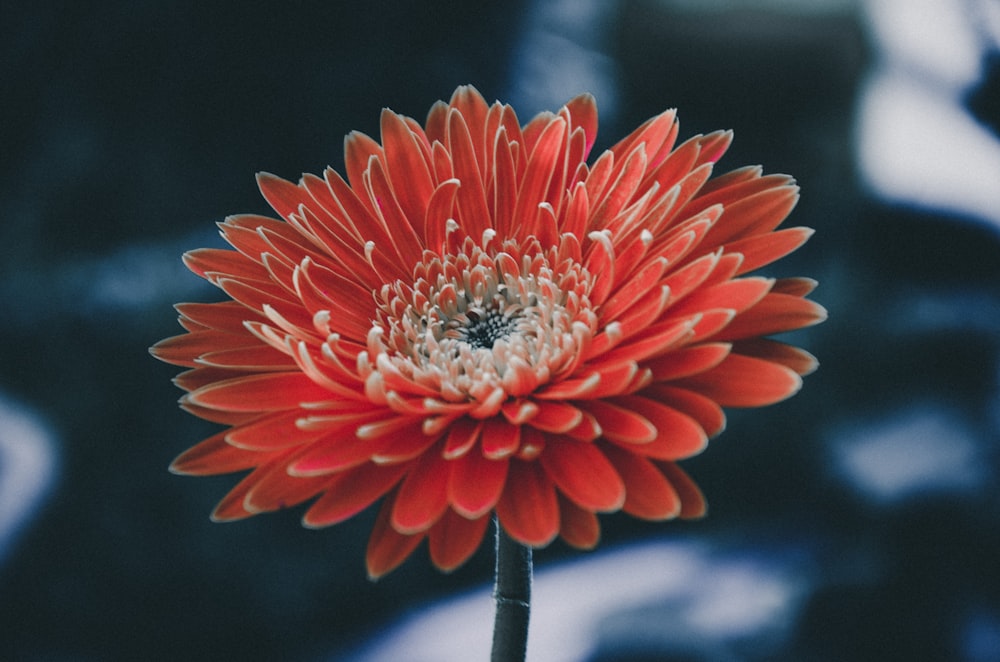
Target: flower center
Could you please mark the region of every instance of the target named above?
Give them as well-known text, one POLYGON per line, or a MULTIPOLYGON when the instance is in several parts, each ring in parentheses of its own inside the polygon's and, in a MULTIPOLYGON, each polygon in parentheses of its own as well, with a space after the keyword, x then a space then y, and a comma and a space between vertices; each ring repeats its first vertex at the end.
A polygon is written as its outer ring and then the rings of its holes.
POLYGON ((381 390, 390 391, 400 375, 417 387, 412 390, 426 394, 428 389, 446 402, 495 402, 497 407, 510 396, 522 396, 574 368, 598 326, 588 298, 592 278, 582 266, 571 260, 558 260, 556 249, 543 250, 534 238, 521 242, 509 241, 489 251, 467 239, 458 254, 442 256, 428 252, 414 270, 413 285, 400 281, 383 287, 379 294, 377 318, 369 339, 368 358, 373 368, 366 379, 377 379, 381 390))
MULTIPOLYGON (((514 307, 503 310, 499 305, 488 309, 471 309, 451 320, 446 325, 445 337, 454 338, 469 345, 474 350, 484 349, 491 350, 497 340, 508 340, 517 327, 517 321, 519 317, 515 312, 510 312, 514 307)), ((502 299, 497 303, 503 303, 502 299)))

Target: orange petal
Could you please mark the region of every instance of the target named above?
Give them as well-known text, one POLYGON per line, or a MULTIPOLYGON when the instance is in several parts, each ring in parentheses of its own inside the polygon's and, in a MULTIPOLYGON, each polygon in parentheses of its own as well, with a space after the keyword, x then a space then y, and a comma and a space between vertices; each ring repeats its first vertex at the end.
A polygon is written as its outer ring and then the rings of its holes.
POLYGON ((604 437, 617 443, 636 444, 643 444, 652 442, 656 437, 657 431, 654 425, 647 419, 641 415, 629 409, 601 400, 595 400, 587 403, 587 410, 595 417, 604 437))
POLYGON ((533 221, 538 205, 545 201, 544 197, 547 191, 564 144, 566 124, 561 118, 546 126, 531 154, 526 171, 517 194, 517 200, 512 218, 514 228, 526 235, 537 235, 533 221))
POLYGON ((735 240, 725 246, 725 251, 742 254, 744 259, 736 275, 747 273, 773 262, 801 247, 814 233, 813 229, 802 227, 796 227, 735 240))
MULTIPOLYGON (((637 395, 616 398, 615 403, 648 421, 656 431, 655 439, 650 442, 636 445, 630 444, 625 445, 630 450, 652 458, 672 460, 688 457, 701 452, 706 446, 708 441, 706 433, 696 421, 683 413, 649 398, 637 395)), ((611 441, 621 444, 622 442, 608 435, 604 435, 611 441)))
POLYGON ((570 100, 565 106, 571 119, 572 128, 581 127, 586 135, 586 148, 584 156, 589 153, 596 139, 598 127, 598 113, 595 98, 589 94, 582 94, 570 100))
POLYGON ((615 468, 625 484, 626 496, 622 511, 639 518, 653 521, 670 519, 679 515, 681 511, 681 499, 663 474, 651 461, 634 453, 610 444, 603 444, 602 449, 615 468))
POLYGON ((170 471, 177 474, 201 476, 223 474, 246 470, 255 467, 271 458, 273 454, 254 452, 235 447, 225 441, 228 430, 217 433, 185 451, 174 460, 170 466, 170 471))
POLYGON ((425 531, 432 526, 445 511, 448 504, 448 487, 450 468, 450 462, 443 459, 439 453, 427 452, 414 463, 401 484, 396 496, 391 521, 392 527, 400 533, 413 534, 425 531))
POLYGON ((445 572, 449 572, 459 567, 475 553, 483 540, 490 518, 485 516, 470 520, 449 509, 429 531, 429 549, 431 560, 437 568, 445 572))
POLYGON ((377 579, 399 566, 416 548, 427 534, 409 535, 401 534, 390 525, 390 514, 392 510, 395 494, 386 499, 378 514, 370 536, 366 554, 366 562, 368 575, 372 580, 377 579))
POLYGON ((799 188, 793 184, 787 184, 759 192, 726 205, 722 220, 714 226, 706 238, 706 245, 722 245, 737 238, 756 235, 772 231, 787 217, 799 199, 799 188))
POLYGON ((818 283, 815 279, 802 277, 777 278, 771 292, 801 297, 807 296, 817 287, 818 283))
POLYGON ((503 490, 509 467, 509 459, 492 460, 477 452, 470 452, 455 460, 450 461, 450 469, 447 488, 448 500, 454 510, 467 518, 476 519, 490 512, 496 504, 503 490))
POLYGON ((554 486, 538 462, 512 460, 506 486, 496 508, 499 521, 510 536, 524 544, 537 547, 545 546, 557 536, 560 527, 559 508, 554 486))
POLYGON ((812 301, 796 296, 771 292, 752 308, 738 316, 725 330, 720 339, 733 340, 773 334, 797 329, 817 324, 825 320, 827 313, 822 306, 812 301))
POLYGON ((311 444, 308 450, 299 455, 289 467, 289 471, 294 475, 306 476, 332 473, 362 464, 372 459, 384 446, 384 442, 376 442, 356 436, 355 431, 357 426, 381 414, 367 413, 353 415, 344 415, 336 425, 326 431, 325 436, 311 444))
POLYGON ((705 343, 675 350, 643 364, 652 371, 652 378, 656 381, 666 381, 680 378, 703 372, 716 366, 729 354, 731 345, 725 343, 705 343))
POLYGON ((762 338, 754 338, 738 341, 733 344, 733 352, 781 364, 791 369, 801 376, 809 375, 818 368, 818 360, 813 355, 806 351, 790 345, 762 338))
POLYGON ((192 404, 227 411, 242 412, 257 411, 261 412, 297 408, 304 403, 319 402, 329 399, 330 393, 297 371, 277 373, 255 375, 229 379, 202 387, 185 396, 192 404))
POLYGON ((669 309, 671 315, 681 315, 692 314, 711 309, 727 309, 739 313, 748 309, 760 301, 771 290, 774 280, 756 277, 750 277, 736 280, 730 280, 706 287, 700 288, 669 309))
POLYGON ((312 528, 326 527, 339 523, 361 512, 399 483, 408 467, 404 464, 392 465, 377 465, 373 463, 365 463, 354 468, 328 477, 328 482, 320 497, 309 508, 303 516, 303 525, 312 528))
POLYGON ((215 280, 215 274, 245 279, 264 281, 268 280, 268 272, 258 263, 250 260, 241 253, 231 250, 203 248, 190 251, 183 255, 183 263, 193 272, 209 280, 215 280))
POLYGON ((677 386, 698 392, 725 407, 755 407, 776 403, 789 397, 799 390, 802 382, 800 376, 785 366, 759 359, 735 354, 730 354, 721 364, 709 371, 678 381, 677 386))
POLYGON ((424 235, 423 221, 433 189, 431 173, 418 141, 401 116, 386 109, 381 114, 381 134, 386 160, 386 168, 396 198, 410 225, 420 237, 424 235))
POLYGON ((585 550, 593 549, 600 540, 600 525, 597 516, 592 512, 581 507, 559 494, 560 536, 566 543, 575 548, 585 550))
POLYGON ((494 418, 484 420, 481 436, 482 451, 485 457, 495 460, 508 457, 516 451, 520 444, 521 430, 519 425, 514 425, 502 419, 494 418))
POLYGON ((190 320, 204 327, 237 334, 245 331, 244 322, 250 320, 260 320, 259 314, 234 301, 216 303, 182 303, 174 306, 182 318, 190 320))
POLYGON ((611 512, 620 509, 625 499, 625 487, 613 466, 599 449, 592 443, 567 440, 562 437, 550 437, 539 460, 550 478, 564 495, 581 507, 592 511, 611 512))
POLYGON ((680 517, 684 519, 701 518, 707 513, 707 504, 701 491, 696 484, 675 462, 656 462, 657 466, 681 499, 680 517))
POLYGON ((538 413, 528 422, 531 426, 544 432, 553 433, 565 433, 579 425, 582 420, 583 415, 580 409, 566 402, 537 401, 538 413))
POLYGON ((149 349, 150 353, 157 358, 165 362, 181 366, 194 367, 198 365, 197 359, 204 354, 235 347, 246 346, 252 338, 245 335, 239 335, 223 331, 207 330, 189 333, 164 339, 149 349))
POLYGON ((203 354, 198 358, 197 363, 210 366, 248 371, 266 372, 271 371, 287 371, 295 368, 295 361, 290 356, 265 345, 258 345, 249 347, 239 347, 210 352, 203 354))
POLYGON ((255 514, 283 509, 295 506, 319 494, 329 478, 325 476, 304 478, 291 476, 287 473, 286 466, 282 463, 261 476, 246 493, 243 505, 244 509, 255 514))
POLYGON ((479 439, 482 428, 482 421, 477 421, 468 417, 461 417, 450 424, 444 447, 443 456, 447 459, 454 459, 467 454, 479 439))
POLYGON ((685 414, 697 422, 709 437, 717 436, 724 430, 726 423, 725 413, 716 401, 692 391, 663 384, 655 384, 646 389, 642 393, 650 398, 685 414))
POLYGON ((453 111, 449 113, 448 130, 448 142, 454 169, 454 177, 461 182, 456 198, 461 217, 459 221, 467 235, 478 238, 482 236, 483 231, 492 225, 486 200, 484 185, 481 170, 467 123, 460 113, 453 111))
POLYGON ((296 425, 297 420, 302 417, 302 412, 301 411, 283 412, 267 415, 248 424, 236 427, 227 432, 226 441, 236 447, 254 451, 272 451, 312 442, 325 434, 326 430, 303 430, 296 425))

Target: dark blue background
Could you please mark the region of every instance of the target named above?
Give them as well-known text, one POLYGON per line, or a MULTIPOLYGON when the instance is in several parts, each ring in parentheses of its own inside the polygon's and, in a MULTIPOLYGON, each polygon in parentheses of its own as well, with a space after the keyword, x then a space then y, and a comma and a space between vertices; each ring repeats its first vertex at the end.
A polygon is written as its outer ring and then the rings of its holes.
MULTIPOLYGON (((146 347, 179 331, 170 305, 177 300, 219 300, 219 294, 180 267, 181 251, 220 244, 213 223, 234 212, 271 213, 255 189, 253 174, 265 169, 290 179, 342 163, 342 138, 354 128, 376 136, 382 106, 422 119, 430 105, 462 83, 474 83, 489 100, 534 99, 522 57, 535 6, 528 2, 251 2, 215 4, 187 2, 27 3, 5 9, 0 35, 0 176, 3 316, 0 320, 0 396, 32 413, 54 437, 54 476, 25 524, 0 541, 0 658, 23 660, 191 659, 318 660, 365 640, 407 608, 490 580, 493 554, 486 544, 468 565, 447 577, 431 569, 423 551, 378 584, 365 579, 362 557, 373 514, 319 533, 300 528, 296 511, 225 525, 210 524, 207 514, 235 478, 176 478, 165 471, 172 458, 213 429, 175 408, 174 368, 148 358, 146 347)), ((819 356, 822 366, 794 399, 765 411, 732 414, 728 431, 688 467, 710 499, 711 514, 704 522, 649 525, 619 517, 605 518, 605 543, 696 537, 728 547, 806 551, 815 578, 789 636, 771 660, 1000 659, 1000 510, 996 492, 1000 268, 998 232, 980 219, 885 203, 863 192, 852 149, 854 106, 873 52, 857 13, 746 10, 737 14, 667 10, 667 3, 627 0, 607 16, 598 37, 617 97, 601 124, 600 149, 665 107, 679 107, 682 136, 732 127, 737 138, 721 169, 753 163, 797 176, 804 195, 790 223, 817 228, 815 239, 768 274, 814 276, 822 282, 814 297, 831 310, 828 323, 793 338, 819 356), (914 408, 955 423, 974 444, 980 478, 964 489, 961 478, 896 499, 874 499, 837 468, 838 447, 862 430, 912 419, 914 408)), ((982 122, 998 124, 994 77, 975 90, 971 107, 982 122)), ((535 555, 540 568, 576 554, 557 544, 535 555)), ((611 645, 592 661, 620 659, 611 645)), ((750 643, 741 659, 762 659, 750 643)), ((518 108, 523 120, 541 108, 518 108)))

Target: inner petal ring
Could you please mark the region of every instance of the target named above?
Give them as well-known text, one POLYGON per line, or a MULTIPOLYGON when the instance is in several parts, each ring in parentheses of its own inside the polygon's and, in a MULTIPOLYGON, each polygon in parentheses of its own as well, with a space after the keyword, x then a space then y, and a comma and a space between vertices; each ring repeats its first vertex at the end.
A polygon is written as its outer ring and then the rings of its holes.
POLYGON ((510 241, 492 250, 478 246, 469 238, 455 254, 440 255, 428 252, 414 270, 413 284, 398 281, 382 287, 377 299, 376 324, 369 338, 368 358, 375 371, 368 378, 384 381, 386 370, 404 378, 422 392, 434 391, 443 401, 477 403, 526 395, 540 386, 566 375, 597 330, 597 317, 588 297, 593 279, 584 267, 571 260, 558 261, 556 249, 543 250, 536 239, 530 238, 522 242, 510 241), (497 398, 498 388, 508 397, 497 398))

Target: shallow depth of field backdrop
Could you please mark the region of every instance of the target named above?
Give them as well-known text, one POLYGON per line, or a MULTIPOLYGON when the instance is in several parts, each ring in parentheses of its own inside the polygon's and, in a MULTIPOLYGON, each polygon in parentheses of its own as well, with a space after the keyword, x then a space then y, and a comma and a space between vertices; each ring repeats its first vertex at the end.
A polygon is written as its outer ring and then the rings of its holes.
POLYGON ((178 331, 172 302, 220 300, 222 294, 183 269, 182 251, 221 244, 214 223, 230 213, 271 213, 255 189, 254 173, 264 169, 290 179, 342 163, 342 138, 354 128, 376 136, 383 105, 422 120, 429 106, 464 82, 513 105, 523 120, 587 90, 599 100, 601 150, 653 114, 677 106, 682 136, 733 128, 736 140, 717 171, 755 163, 796 176, 804 193, 788 224, 816 227, 813 241, 766 274, 814 276, 831 320, 794 338, 822 361, 795 399, 748 415, 732 411, 727 431, 686 466, 709 497, 710 517, 695 523, 646 524, 621 516, 604 518, 604 541, 595 553, 572 553, 560 543, 536 554, 536 594, 529 655, 540 660, 1000 660, 1000 137, 1000 3, 995 0, 607 0, 268 3, 33 2, 6 8, 0 28, 0 252, 0 658, 15 660, 464 660, 490 635, 492 551, 487 543, 467 565, 447 577, 432 569, 423 550, 378 584, 365 579, 363 555, 373 513, 321 532, 302 529, 298 509, 225 525, 210 524, 207 514, 237 478, 183 478, 166 472, 171 459, 214 429, 176 408, 175 369, 149 358, 146 347, 178 331))

